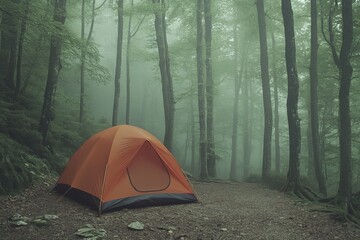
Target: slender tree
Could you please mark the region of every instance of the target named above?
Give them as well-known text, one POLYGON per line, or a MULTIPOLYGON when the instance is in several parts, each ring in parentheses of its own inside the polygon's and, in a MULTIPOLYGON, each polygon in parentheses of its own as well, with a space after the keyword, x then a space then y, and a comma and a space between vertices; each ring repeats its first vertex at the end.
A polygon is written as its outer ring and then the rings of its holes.
POLYGON ((330 6, 328 26, 329 37, 326 37, 322 23, 322 32, 325 40, 331 49, 333 60, 339 71, 339 82, 340 84, 338 96, 339 102, 339 110, 338 114, 339 120, 339 124, 338 129, 339 133, 340 155, 340 180, 337 195, 334 200, 334 203, 344 209, 348 213, 352 214, 354 211, 352 203, 352 167, 351 128, 350 105, 349 98, 353 68, 350 61, 352 48, 353 34, 352 0, 341 0, 342 30, 342 42, 339 56, 335 44, 335 36, 333 22, 334 15, 338 5, 338 1, 334 1, 334 6, 330 6))
POLYGON ((20 30, 18 42, 18 49, 16 67, 16 80, 14 98, 17 99, 20 93, 21 85, 21 73, 23 50, 23 46, 26 30, 27 23, 27 19, 29 11, 30 4, 30 0, 26 0, 28 1, 23 1, 22 4, 24 5, 24 9, 21 17, 20 24, 20 30))
POLYGON ((342 0, 342 42, 339 59, 339 74, 340 78, 339 99, 339 132, 340 154, 340 181, 337 194, 337 201, 340 206, 349 213, 353 213, 354 211, 352 205, 352 164, 351 131, 351 126, 350 107, 349 98, 353 68, 350 61, 352 48, 353 32, 352 0, 342 0))
MULTIPOLYGON (((243 81, 242 100, 241 100, 243 108, 244 108, 243 115, 242 132, 243 130, 243 178, 245 179, 249 176, 250 170, 251 145, 251 138, 253 126, 252 122, 253 120, 253 110, 249 110, 249 103, 251 103, 253 99, 253 97, 252 97, 254 93, 249 76, 247 68, 244 61, 244 77, 243 81)), ((246 59, 244 53, 244 60, 246 59)))
POLYGON ((212 34, 212 21, 211 4, 211 0, 204 0, 204 13, 205 31, 204 35, 205 39, 205 56, 206 78, 206 105, 207 113, 206 111, 207 148, 207 157, 208 173, 210 177, 216 177, 216 158, 215 151, 214 128, 214 89, 212 69, 212 34))
POLYGON ((13 9, 14 7, 15 12, 5 11, 2 20, 2 25, 6 26, 8 30, 1 35, 2 39, 0 64, 2 65, 0 75, 3 75, 5 84, 9 89, 14 90, 15 88, 16 65, 17 60, 19 32, 19 17, 17 13, 19 10, 19 0, 12 0, 8 2, 13 9))
POLYGON ((300 120, 298 114, 299 79, 298 78, 296 63, 296 55, 294 26, 292 5, 290 0, 282 0, 282 11, 285 36, 285 57, 288 82, 287 103, 287 113, 289 132, 289 167, 287 177, 287 182, 281 191, 290 191, 297 195, 298 197, 312 200, 313 196, 307 190, 302 187, 300 180, 300 157, 301 143, 300 120))
POLYGON ((311 122, 310 126, 311 132, 311 141, 312 145, 315 174, 317 179, 319 192, 326 197, 327 193, 323 171, 322 162, 320 156, 319 128, 318 111, 318 96, 317 92, 318 84, 317 61, 318 42, 317 19, 317 0, 311 0, 311 48, 310 71, 310 112, 311 122))
POLYGON ((274 131, 275 143, 274 141, 275 147, 275 171, 278 176, 280 173, 281 162, 280 153, 280 142, 279 111, 279 106, 278 85, 278 80, 276 64, 276 42, 275 37, 273 32, 271 36, 272 42, 272 73, 273 79, 274 99, 274 131))
POLYGON ((125 123, 128 124, 130 123, 130 106, 131 86, 130 88, 131 80, 130 61, 130 57, 131 39, 135 36, 144 20, 146 15, 138 22, 133 31, 131 31, 132 19, 134 9, 133 8, 134 1, 132 0, 131 0, 131 4, 129 17, 128 24, 127 38, 126 49, 126 116, 125 123))
POLYGON ((266 27, 264 4, 264 0, 257 0, 256 3, 258 15, 259 34, 260 42, 260 56, 261 70, 262 86, 263 96, 264 118, 264 125, 263 148, 263 152, 262 175, 262 180, 265 181, 269 178, 270 174, 271 166, 271 148, 272 126, 272 110, 271 103, 270 82, 268 62, 267 44, 266 27))
MULTIPOLYGON (((54 119, 54 103, 57 84, 60 70, 61 70, 61 64, 60 59, 62 47, 62 37, 58 34, 52 34, 50 42, 50 53, 47 79, 40 119, 39 130, 42 136, 43 143, 45 144, 50 122, 54 119)), ((65 22, 66 16, 66 0, 55 0, 54 16, 53 18, 54 22, 56 22, 61 25, 59 27, 58 25, 59 31, 63 31, 63 26, 65 22)))
POLYGON ((124 21, 123 17, 124 13, 123 6, 123 0, 118 0, 118 26, 117 47, 117 55, 116 59, 115 76, 115 88, 114 97, 113 110, 112 125, 114 126, 118 124, 119 112, 120 89, 120 87, 121 67, 122 61, 122 53, 123 31, 123 25, 124 21))
POLYGON ((165 4, 163 0, 152 0, 155 7, 155 24, 156 40, 158 48, 159 60, 159 64, 162 84, 163 102, 164 106, 165 124, 165 128, 164 145, 171 151, 172 147, 174 126, 175 102, 173 92, 172 79, 170 69, 170 63, 166 33, 165 10, 165 4))
POLYGON ((85 100, 84 102, 85 92, 85 69, 86 47, 88 46, 90 39, 92 35, 95 19, 95 0, 93 0, 92 5, 91 23, 89 32, 86 41, 85 38, 85 0, 82 0, 81 15, 81 38, 84 45, 81 49, 81 55, 80 76, 80 107, 79 116, 80 124, 83 120, 84 116, 85 100))
POLYGON ((131 32, 131 26, 132 22, 133 10, 134 1, 132 0, 130 2, 130 12, 128 20, 127 40, 126 49, 126 118, 125 123, 128 124, 129 124, 130 112, 130 51, 131 37, 132 39, 131 32))
POLYGON ((200 144, 199 148, 200 156, 200 163, 201 167, 200 172, 200 178, 205 180, 208 176, 207 161, 207 153, 206 130, 206 126, 205 91, 204 73, 203 66, 203 23, 202 25, 203 19, 203 0, 197 0, 197 12, 196 16, 197 28, 196 53, 197 59, 197 70, 198 92, 198 100, 199 118, 200 138, 199 140, 200 144))
MULTIPOLYGON (((237 170, 237 161, 238 163, 237 155, 238 143, 237 145, 238 135, 238 123, 239 107, 240 85, 240 78, 238 72, 239 57, 239 53, 238 46, 239 46, 238 39, 238 35, 237 30, 238 26, 236 17, 234 19, 235 21, 233 29, 234 35, 234 99, 233 112, 232 135, 231 157, 230 178, 232 180, 236 180, 237 170)), ((236 11, 236 8, 234 8, 234 11, 236 11)), ((236 12, 235 15, 236 16, 236 12)))

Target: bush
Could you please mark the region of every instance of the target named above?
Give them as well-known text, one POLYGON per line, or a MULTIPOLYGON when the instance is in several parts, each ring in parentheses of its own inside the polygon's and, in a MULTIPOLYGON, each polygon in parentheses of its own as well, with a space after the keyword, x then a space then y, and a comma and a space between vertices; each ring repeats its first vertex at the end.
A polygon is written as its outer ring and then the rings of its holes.
POLYGON ((46 160, 38 158, 32 155, 21 145, 17 143, 0 132, 0 194, 5 194, 13 192, 24 188, 29 186, 36 180, 49 173, 49 169, 46 160))

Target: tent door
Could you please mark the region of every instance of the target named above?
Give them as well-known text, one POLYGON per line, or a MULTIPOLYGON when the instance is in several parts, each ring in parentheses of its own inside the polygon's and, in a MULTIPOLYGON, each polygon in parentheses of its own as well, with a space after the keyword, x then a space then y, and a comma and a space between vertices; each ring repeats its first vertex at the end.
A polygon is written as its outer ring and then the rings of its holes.
POLYGON ((170 183, 170 176, 168 171, 159 156, 148 141, 145 141, 143 145, 127 169, 128 176, 131 183, 134 189, 139 192, 153 192, 160 191, 164 190, 169 187, 170 183))

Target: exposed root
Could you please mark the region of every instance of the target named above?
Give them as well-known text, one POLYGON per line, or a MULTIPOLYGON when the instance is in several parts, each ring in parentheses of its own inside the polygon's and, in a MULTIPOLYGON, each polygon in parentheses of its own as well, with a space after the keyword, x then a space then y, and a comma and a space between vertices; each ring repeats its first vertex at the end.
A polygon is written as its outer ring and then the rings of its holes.
POLYGON ((282 192, 291 193, 303 200, 310 201, 312 202, 318 200, 319 198, 319 196, 307 187, 305 187, 299 183, 297 184, 293 182, 287 181, 285 185, 282 187, 280 191, 282 192))
POLYGON ((335 196, 330 198, 322 199, 319 200, 320 203, 326 203, 325 208, 321 209, 316 209, 313 211, 317 211, 330 213, 333 218, 339 221, 344 221, 352 223, 357 225, 357 227, 360 227, 360 214, 355 208, 353 204, 354 203, 345 203, 335 196))

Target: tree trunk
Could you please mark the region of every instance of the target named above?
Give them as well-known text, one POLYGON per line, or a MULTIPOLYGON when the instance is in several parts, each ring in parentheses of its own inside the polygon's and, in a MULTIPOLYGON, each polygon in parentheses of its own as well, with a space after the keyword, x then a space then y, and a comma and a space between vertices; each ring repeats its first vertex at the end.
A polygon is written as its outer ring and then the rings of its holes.
POLYGON ((121 65, 122 61, 122 53, 123 31, 123 22, 124 24, 123 15, 123 0, 118 0, 118 24, 117 55, 116 61, 115 76, 115 88, 114 97, 113 112, 112 125, 114 126, 118 124, 119 112, 120 90, 121 65))
POLYGON ((315 176, 315 172, 314 165, 315 167, 314 160, 314 156, 313 143, 311 125, 311 110, 309 104, 307 103, 308 122, 306 134, 307 142, 308 156, 308 160, 307 177, 310 182, 315 182, 316 180, 315 176))
POLYGON ((193 100, 192 98, 191 107, 191 172, 195 178, 196 174, 195 173, 196 169, 195 167, 197 162, 195 158, 196 149, 195 138, 195 124, 194 109, 194 105, 193 100))
MULTIPOLYGON (((6 72, 5 79, 5 83, 8 88, 13 90, 15 87, 15 79, 17 62, 18 44, 18 30, 19 20, 17 16, 13 15, 5 14, 3 17, 3 24, 8 26, 9 32, 5 34, 3 39, 4 47, 3 49, 4 59, 1 63, 4 61, 6 67, 5 72, 6 72)), ((20 0, 12 0, 13 4, 18 4, 20 0)))
POLYGON ((243 114, 243 123, 242 127, 243 131, 243 179, 249 178, 248 177, 250 173, 250 167, 251 147, 251 139, 253 116, 253 110, 249 111, 249 102, 252 102, 252 97, 254 93, 252 90, 251 82, 249 82, 249 78, 247 70, 244 65, 244 73, 242 101, 244 109, 243 114), (249 89, 250 91, 250 98, 249 95, 249 89))
MULTIPOLYGON (((41 114, 39 126, 39 130, 42 135, 43 144, 45 144, 50 122, 54 119, 54 103, 57 84, 59 73, 61 69, 61 65, 60 58, 62 47, 62 40, 61 36, 57 35, 52 35, 50 42, 50 52, 48 72, 43 104, 41 114)), ((55 0, 55 5, 53 21, 60 23, 58 24, 64 25, 66 17, 66 0, 55 0)))
POLYGON ((280 176, 281 167, 280 148, 279 119, 279 109, 278 111, 279 106, 278 87, 278 79, 276 67, 276 42, 275 40, 274 33, 272 33, 272 51, 273 49, 272 58, 272 69, 273 77, 274 97, 274 122, 275 142, 275 173, 280 176))
POLYGON ((27 17, 29 11, 30 1, 31 0, 26 0, 28 1, 24 1, 24 12, 22 13, 20 31, 18 42, 17 64, 16 67, 16 81, 15 88, 14 99, 17 99, 20 93, 21 81, 21 66, 22 62, 23 44, 26 31, 27 17))
POLYGON ((288 184, 291 188, 291 190, 296 192, 301 187, 300 180, 300 157, 301 143, 300 120, 298 116, 298 105, 299 83, 296 65, 296 55, 293 13, 291 4, 291 0, 282 0, 282 12, 284 25, 285 39, 285 54, 288 83, 287 106, 287 112, 289 132, 289 168, 287 178, 288 184))
POLYGON ((163 0, 152 0, 153 4, 157 4, 160 10, 155 10, 155 24, 156 39, 158 48, 159 60, 160 74, 161 72, 162 88, 164 109, 165 121, 165 129, 164 144, 171 152, 172 146, 174 126, 174 119, 175 105, 173 93, 171 73, 170 72, 170 66, 166 34, 165 9, 165 5, 163 0))
MULTIPOLYGON (((168 110, 167 109, 168 115, 168 119, 166 122, 165 135, 164 140, 164 144, 170 151, 172 150, 173 142, 174 123, 175 117, 174 119, 175 109, 175 104, 172 79, 170 68, 170 60, 168 46, 166 30, 165 11, 163 11, 162 14, 162 23, 164 40, 165 52, 165 59, 167 78, 167 87, 162 91, 165 91, 167 96, 168 110)), ((161 5, 163 9, 166 9, 165 2, 164 0, 161 0, 161 5)))
POLYGON ((130 5, 131 3, 130 10, 130 11, 128 23, 127 40, 126 51, 126 118, 125 123, 129 125, 130 111, 130 66, 130 53, 131 33, 131 27, 133 11, 133 6, 134 2, 135 1, 131 0, 130 5))
MULTIPOLYGON (((232 136, 232 145, 231 149, 232 149, 231 155, 230 180, 236 180, 237 170, 237 163, 238 161, 237 156, 238 142, 237 144, 238 136, 238 123, 239 107, 240 85, 240 78, 238 71, 238 66, 239 62, 238 60, 239 56, 238 43, 239 45, 238 39, 238 35, 237 30, 238 24, 236 23, 235 22, 234 27, 234 81, 234 98, 233 113, 232 136)), ((241 65, 241 68, 243 68, 243 65, 241 65)), ((236 19, 234 21, 236 22, 236 19)))
POLYGON ((91 24, 90 29, 85 43, 85 0, 82 0, 82 4, 81 23, 81 35, 82 43, 84 44, 81 49, 81 55, 80 76, 80 106, 79 119, 80 123, 82 123, 84 118, 85 112, 85 99, 84 101, 85 95, 85 64, 86 54, 85 52, 90 40, 92 34, 95 18, 95 0, 93 0, 92 5, 92 13, 91 24))
POLYGON ((213 114, 214 102, 214 97, 212 71, 212 59, 211 55, 212 49, 211 45, 212 41, 212 23, 211 4, 211 0, 204 0, 204 9, 205 31, 205 48, 206 52, 205 56, 206 76, 206 100, 207 112, 206 119, 207 129, 206 127, 207 133, 207 157, 208 173, 210 177, 216 177, 216 157, 215 152, 214 129, 214 118, 213 114))
POLYGON ((256 4, 257 8, 258 16, 259 34, 260 42, 260 56, 261 68, 262 86, 263 96, 264 118, 264 125, 263 148, 263 152, 262 175, 262 181, 266 181, 270 178, 271 162, 271 148, 272 126, 272 110, 271 103, 270 82, 268 62, 267 44, 266 27, 264 4, 264 0, 257 0, 256 4))
POLYGON ((351 202, 352 200, 352 165, 351 132, 351 124, 349 100, 349 96, 353 69, 350 60, 352 48, 353 30, 352 5, 352 0, 342 0, 342 17, 343 21, 342 28, 342 43, 339 60, 339 74, 340 78, 339 101, 339 132, 340 154, 340 181, 337 196, 340 205, 348 212, 352 212, 351 202))
MULTIPOLYGON (((84 93, 85 85, 84 81, 85 67, 85 46, 83 45, 81 49, 81 57, 80 62, 81 60, 80 69, 80 103, 79 120, 81 124, 83 120, 84 110, 84 93)), ((83 44, 84 44, 85 34, 85 0, 82 0, 81 13, 81 39, 83 44)))
POLYGON ((198 101, 199 117, 200 139, 199 138, 200 146, 199 152, 200 158, 200 167, 201 165, 200 174, 200 178, 205 179, 208 177, 207 162, 206 163, 207 158, 207 154, 206 129, 205 94, 205 87, 203 67, 203 28, 202 24, 203 18, 203 0, 197 0, 197 43, 196 47, 197 63, 197 69, 198 91, 198 101))
POLYGON ((318 184, 318 188, 320 193, 326 197, 327 193, 325 182, 322 162, 320 156, 319 131, 318 108, 318 96, 317 92, 318 88, 317 58, 318 45, 317 26, 317 0, 311 0, 311 48, 310 71, 310 110, 311 124, 310 124, 312 143, 313 156, 315 173, 318 184))
MULTIPOLYGON (((10 50, 9 52, 10 46, 10 34, 5 32, 1 31, 1 36, 0 57, 0 80, 4 82, 5 86, 12 88, 11 87, 11 83, 10 85, 7 81, 7 75, 9 63, 10 50)), ((11 16, 4 12, 1 18, 1 25, 7 25, 9 26, 11 22, 11 16)))

